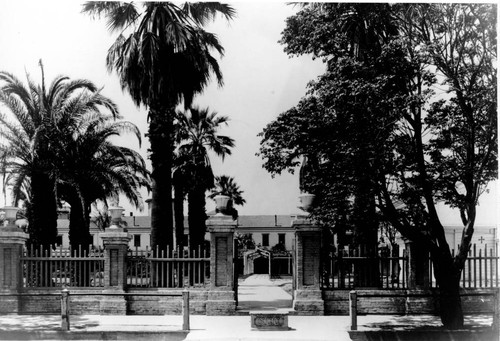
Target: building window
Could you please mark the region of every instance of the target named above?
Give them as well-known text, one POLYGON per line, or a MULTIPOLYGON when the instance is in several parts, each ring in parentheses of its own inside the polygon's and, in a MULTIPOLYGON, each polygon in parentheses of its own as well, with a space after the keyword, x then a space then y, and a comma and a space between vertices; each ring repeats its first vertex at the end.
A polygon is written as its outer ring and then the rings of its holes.
POLYGON ((61 235, 57 235, 55 244, 57 245, 55 246, 61 246, 63 242, 63 236, 61 235))
POLYGON ((283 244, 285 247, 285 235, 284 233, 280 233, 279 235, 278 233, 278 242, 279 244, 283 244))
POLYGON ((266 234, 262 234, 262 246, 269 246, 269 235, 267 232, 266 234))
POLYGON ((140 234, 136 234, 135 236, 134 234, 134 247, 140 247, 141 245, 141 236, 140 234))

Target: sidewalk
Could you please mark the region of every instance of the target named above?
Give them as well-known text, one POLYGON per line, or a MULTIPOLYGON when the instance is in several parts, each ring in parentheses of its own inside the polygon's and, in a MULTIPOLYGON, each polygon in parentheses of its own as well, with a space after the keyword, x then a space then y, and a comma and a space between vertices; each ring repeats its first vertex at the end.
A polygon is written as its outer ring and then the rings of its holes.
MULTIPOLYGON (((251 330, 250 321, 250 316, 213 316, 191 315, 190 320, 190 332, 181 331, 182 317, 169 315, 165 316, 147 316, 131 315, 111 316, 87 315, 71 316, 71 332, 60 332, 61 317, 54 315, 0 315, 0 340, 167 340, 206 341, 210 340, 231 341, 280 341, 324 341, 328 340, 343 341, 350 341, 348 331, 351 319, 347 316, 289 316, 290 331, 261 331, 251 330)), ((358 317, 358 330, 383 329, 398 329, 403 330, 409 327, 424 326, 439 327, 439 317, 425 315, 417 316, 370 315, 358 317)), ((465 324, 477 326, 487 326, 491 324, 491 317, 482 315, 468 316, 465 324)))
POLYGON ((329 340, 346 341, 350 340, 347 331, 349 320, 348 316, 289 316, 290 331, 259 331, 251 330, 250 321, 250 316, 208 316, 194 315, 190 317, 190 332, 180 331, 182 324, 182 316, 136 316, 132 315, 118 316, 80 315, 71 317, 71 332, 60 332, 61 317, 54 315, 11 315, 0 315, 0 340, 114 340, 184 340, 188 341, 203 340, 239 341, 248 340, 303 340, 318 341, 329 340))

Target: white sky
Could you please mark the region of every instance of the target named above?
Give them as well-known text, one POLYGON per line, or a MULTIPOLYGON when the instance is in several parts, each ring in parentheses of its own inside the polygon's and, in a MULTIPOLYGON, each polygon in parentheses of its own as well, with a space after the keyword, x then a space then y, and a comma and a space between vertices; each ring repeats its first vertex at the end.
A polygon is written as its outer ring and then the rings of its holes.
MULTIPOLYGON (((247 203, 238 209, 241 215, 266 214, 291 214, 297 212, 299 190, 297 175, 284 174, 273 179, 262 167, 262 160, 255 155, 259 147, 258 133, 280 113, 294 106, 305 93, 306 84, 324 71, 324 67, 320 61, 313 61, 310 57, 290 58, 283 52, 283 46, 277 43, 285 26, 285 19, 297 12, 294 7, 281 2, 234 2, 237 16, 230 24, 221 19, 207 29, 216 33, 225 49, 225 55, 220 61, 225 83, 223 89, 211 84, 196 102, 230 118, 229 128, 220 131, 235 139, 236 143, 233 153, 222 162, 213 157, 212 164, 215 175, 226 174, 234 177, 242 190, 247 203)), ((57 75, 63 74, 73 78, 86 78, 103 87, 103 94, 116 102, 125 119, 138 125, 144 135, 147 131, 146 112, 137 108, 126 93, 122 93, 117 77, 108 73, 105 66, 106 52, 116 36, 107 31, 104 20, 94 20, 81 13, 81 3, 76 1, 10 1, 0 0, 0 69, 12 73, 21 78, 28 72, 36 82, 40 80, 39 58, 43 60, 47 84, 57 75)), ((494 224, 498 201, 494 185, 489 195, 485 196, 479 209, 477 224, 494 224)), ((147 139, 143 138, 142 148, 128 137, 121 140, 120 144, 139 150, 146 159, 147 139)), ((126 208, 126 214, 134 209, 123 199, 120 204, 126 208)), ((458 222, 458 214, 448 215, 446 220, 458 222)), ((215 206, 207 200, 207 212, 215 206)), ((143 196, 147 199, 148 195, 145 190, 143 196)), ((2 197, 0 204, 5 204, 2 197)))
MULTIPOLYGON (((323 72, 324 68, 320 61, 313 61, 307 57, 290 59, 283 51, 283 46, 278 43, 286 18, 295 12, 294 7, 281 3, 233 3, 238 15, 231 23, 221 19, 207 29, 216 33, 225 49, 225 56, 219 61, 224 76, 225 86, 220 88, 213 84, 208 87, 204 95, 197 101, 200 106, 206 107, 230 118, 229 127, 220 131, 235 139, 236 145, 231 156, 227 157, 223 163, 213 156, 212 163, 215 174, 225 174, 233 176, 243 191, 247 204, 238 208, 241 214, 288 214, 296 212, 298 203, 298 177, 287 174, 273 179, 262 167, 262 160, 255 155, 259 146, 258 133, 280 113, 294 106, 305 92, 307 82, 323 72)), ((146 112, 137 108, 126 93, 122 93, 117 77, 108 73, 105 64, 106 53, 115 37, 107 31, 104 20, 93 20, 80 12, 82 7, 78 1, 0 1, 0 69, 10 72, 23 79, 26 71, 36 80, 40 80, 39 58, 43 60, 46 82, 61 74, 74 78, 86 78, 103 87, 103 94, 116 102, 124 118, 138 125, 143 133, 147 133, 146 112)), ((138 144, 129 137, 120 143, 138 150, 138 144)), ((145 158, 149 143, 144 137, 141 151, 145 158)), ((126 215, 132 208, 124 199, 119 203, 127 209, 126 215)), ((213 204, 207 201, 207 210, 213 209, 213 204)), ((144 191, 144 199, 149 196, 144 191)))

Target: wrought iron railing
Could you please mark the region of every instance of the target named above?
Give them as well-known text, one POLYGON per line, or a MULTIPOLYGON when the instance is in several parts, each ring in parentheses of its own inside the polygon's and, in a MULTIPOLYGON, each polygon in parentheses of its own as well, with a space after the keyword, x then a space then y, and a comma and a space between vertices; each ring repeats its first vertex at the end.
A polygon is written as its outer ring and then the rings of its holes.
POLYGON ((60 248, 47 250, 30 248, 24 250, 21 260, 23 272, 23 285, 25 288, 44 287, 48 288, 53 287, 100 287, 104 286, 103 276, 104 266, 104 254, 101 249, 97 249, 90 247, 86 249, 79 248, 78 250, 66 249, 60 248))
POLYGON ((210 258, 206 250, 185 250, 180 248, 172 249, 168 248, 167 250, 152 249, 140 250, 129 250, 127 257, 127 286, 132 287, 150 287, 171 288, 194 287, 201 287, 207 285, 210 279, 210 258))
MULTIPOLYGON (((407 289, 410 271, 408 254, 406 249, 397 255, 383 254, 373 251, 373 252, 359 248, 347 248, 338 252, 323 253, 321 271, 322 287, 326 289, 349 289, 367 287, 383 289, 407 289)), ((478 246, 473 244, 468 254, 462 274, 460 284, 462 288, 492 288, 499 287, 499 263, 498 244, 492 247, 487 245, 478 246)), ((434 274, 432 263, 429 258, 428 267, 428 283, 427 287, 434 288, 438 287, 434 274)), ((452 250, 452 256, 455 256, 455 250, 452 250)))

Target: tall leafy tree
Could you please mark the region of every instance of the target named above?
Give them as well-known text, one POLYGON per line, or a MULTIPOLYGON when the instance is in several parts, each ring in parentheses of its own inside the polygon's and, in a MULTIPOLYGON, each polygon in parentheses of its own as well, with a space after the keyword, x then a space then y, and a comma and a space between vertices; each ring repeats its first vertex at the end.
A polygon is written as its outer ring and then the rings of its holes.
POLYGON ((212 50, 223 55, 223 49, 215 35, 204 30, 203 26, 221 14, 227 19, 231 19, 235 12, 230 6, 218 3, 186 3, 180 6, 170 2, 125 3, 121 2, 87 2, 83 8, 83 12, 97 16, 106 16, 110 31, 119 32, 114 44, 108 50, 107 63, 109 69, 117 71, 122 87, 128 91, 136 104, 143 104, 148 108, 150 151, 150 157, 152 165, 152 244, 163 248, 173 243, 172 221, 172 182, 171 178, 173 145, 173 121, 175 114, 175 107, 182 102, 188 108, 196 94, 201 93, 213 74, 220 85, 222 85, 222 74, 216 59, 212 56, 212 50))
POLYGON ((97 107, 105 107, 114 112, 114 108, 104 97, 100 96, 95 85, 86 80, 71 80, 67 77, 62 76, 56 77, 49 87, 46 87, 41 60, 42 82, 38 85, 27 75, 27 85, 9 72, 0 72, 0 96, 1 108, 0 121, 2 125, 0 132, 2 139, 0 150, 1 167, 4 174, 8 174, 9 181, 12 186, 13 202, 17 204, 18 199, 27 193, 30 241, 34 246, 48 248, 55 243, 57 235, 57 205, 56 190, 57 174, 53 172, 53 162, 57 156, 54 147, 57 142, 54 138, 56 133, 65 129, 61 117, 68 115, 77 115, 97 107), (82 96, 86 93, 92 93, 88 96, 82 96), (28 186, 30 191, 23 191, 28 186))
POLYGON ((231 149, 234 145, 234 139, 217 132, 223 125, 227 125, 228 118, 209 111, 208 108, 200 109, 195 107, 185 112, 179 112, 177 116, 177 126, 175 139, 179 158, 181 162, 180 169, 183 174, 184 186, 188 199, 189 242, 191 248, 196 248, 203 244, 206 228, 205 195, 206 191, 214 186, 214 176, 211 167, 209 155, 210 150, 223 159, 231 153, 231 149))
POLYGON ((71 128, 71 134, 65 134, 58 139, 59 143, 58 157, 56 167, 59 175, 57 184, 60 197, 71 205, 69 231, 70 245, 75 249, 80 246, 85 249, 91 242, 89 228, 90 221, 91 205, 97 201, 106 202, 107 198, 123 194, 134 206, 142 209, 143 203, 141 195, 139 191, 141 187, 149 188, 149 174, 144 161, 138 153, 131 149, 113 144, 111 139, 124 133, 131 133, 135 135, 140 143, 140 133, 137 127, 129 122, 116 120, 119 116, 91 112, 81 117, 72 124, 68 124, 71 128))
POLYGON ((312 53, 328 62, 327 73, 311 85, 309 95, 296 107, 283 114, 264 130, 261 153, 266 160, 265 167, 273 173, 296 165, 298 155, 316 152, 321 163, 318 169, 305 183, 320 194, 321 204, 313 213, 318 219, 340 228, 346 222, 340 218, 342 210, 347 210, 348 217, 356 211, 351 208, 352 187, 356 180, 351 177, 368 160, 378 213, 404 236, 418 245, 418 249, 430 252, 440 293, 442 323, 449 328, 463 327, 463 317, 459 293, 459 282, 472 237, 478 199, 488 183, 497 177, 497 150, 496 55, 496 6, 480 4, 403 4, 399 5, 381 5, 388 13, 379 18, 390 18, 398 33, 380 45, 380 54, 360 59, 351 53, 349 32, 342 29, 345 16, 339 16, 335 5, 309 6, 288 21, 283 37, 287 52, 293 54, 312 53), (464 225, 462 240, 453 258, 436 207, 438 201, 457 208, 464 225), (447 96, 435 92, 437 81, 441 82, 447 96), (355 127, 359 123, 366 131, 355 127))
POLYGON ((235 205, 239 205, 243 206, 247 201, 242 197, 243 192, 235 181, 233 177, 225 175, 215 176, 215 187, 211 191, 209 198, 213 199, 216 195, 224 195, 229 196, 229 200, 227 209, 227 213, 232 215, 235 220, 238 216, 238 211, 234 207, 235 205))

